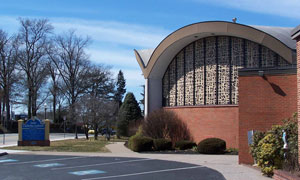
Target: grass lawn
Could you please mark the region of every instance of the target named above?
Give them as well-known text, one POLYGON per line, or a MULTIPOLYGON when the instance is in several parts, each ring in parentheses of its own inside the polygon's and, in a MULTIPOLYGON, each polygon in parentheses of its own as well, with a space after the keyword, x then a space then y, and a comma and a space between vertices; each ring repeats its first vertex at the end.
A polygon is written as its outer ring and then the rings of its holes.
POLYGON ((109 142, 102 139, 104 138, 99 138, 99 140, 94 140, 94 138, 90 138, 89 140, 83 139, 73 139, 69 140, 53 141, 50 144, 50 146, 20 146, 6 147, 2 149, 19 150, 38 151, 45 151, 64 152, 109 152, 109 150, 105 147, 109 142))

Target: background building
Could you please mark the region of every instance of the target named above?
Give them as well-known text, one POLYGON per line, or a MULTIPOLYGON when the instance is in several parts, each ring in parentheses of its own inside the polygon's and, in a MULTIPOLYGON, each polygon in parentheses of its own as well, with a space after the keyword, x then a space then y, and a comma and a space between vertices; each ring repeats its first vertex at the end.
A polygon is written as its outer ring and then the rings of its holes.
POLYGON ((208 137, 217 137, 226 141, 228 147, 239 148, 239 163, 252 163, 253 161, 249 153, 247 132, 253 130, 267 130, 274 124, 279 124, 283 119, 291 116, 296 110, 297 105, 296 94, 296 42, 290 38, 291 28, 256 26, 248 26, 236 23, 215 21, 197 23, 186 26, 172 33, 163 40, 155 49, 134 51, 145 78, 145 115, 157 109, 162 108, 175 112, 187 125, 196 143, 208 137))

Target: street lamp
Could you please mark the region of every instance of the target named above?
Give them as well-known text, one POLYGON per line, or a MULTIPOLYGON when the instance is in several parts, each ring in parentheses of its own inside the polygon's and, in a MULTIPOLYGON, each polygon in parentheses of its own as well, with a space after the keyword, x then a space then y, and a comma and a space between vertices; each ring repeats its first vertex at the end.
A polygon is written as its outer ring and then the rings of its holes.
POLYGON ((45 103, 44 106, 45 111, 44 118, 45 120, 46 118, 47 107, 47 103, 45 103))

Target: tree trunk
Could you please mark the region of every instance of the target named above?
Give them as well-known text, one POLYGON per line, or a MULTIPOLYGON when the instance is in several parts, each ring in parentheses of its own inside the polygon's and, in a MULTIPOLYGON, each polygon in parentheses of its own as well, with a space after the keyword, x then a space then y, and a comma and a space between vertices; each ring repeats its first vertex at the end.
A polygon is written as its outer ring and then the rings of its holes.
POLYGON ((2 113, 2 109, 1 111, 2 107, 2 103, 1 103, 3 99, 3 97, 0 97, 0 121, 2 126, 3 126, 3 122, 1 121, 2 113))
POLYGON ((53 98, 53 120, 56 124, 58 121, 56 119, 56 95, 54 95, 53 98))
POLYGON ((87 141, 89 138, 88 132, 89 130, 88 125, 87 123, 84 127, 84 129, 87 141))
POLYGON ((10 103, 9 94, 7 94, 6 97, 6 125, 8 128, 8 123, 10 120, 10 103))
POLYGON ((32 101, 32 116, 34 116, 34 118, 37 114, 37 92, 35 88, 33 88, 32 101))
POLYGON ((32 115, 32 110, 31 112, 32 108, 32 90, 29 86, 28 93, 28 118, 31 119, 32 115))
POLYGON ((1 110, 3 114, 2 113, 2 117, 3 127, 5 127, 5 113, 4 115, 5 107, 5 100, 6 98, 4 94, 2 104, 2 110, 1 110))
POLYGON ((94 139, 97 140, 98 140, 98 125, 96 122, 94 125, 94 139))

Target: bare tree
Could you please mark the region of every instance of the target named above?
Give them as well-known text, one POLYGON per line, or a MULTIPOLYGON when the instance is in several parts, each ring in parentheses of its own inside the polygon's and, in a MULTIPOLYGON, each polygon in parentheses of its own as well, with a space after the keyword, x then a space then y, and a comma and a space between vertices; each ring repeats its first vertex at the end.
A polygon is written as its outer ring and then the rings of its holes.
POLYGON ((2 89, 3 94, 2 92, 3 103, 2 107, 6 112, 6 120, 9 120, 11 115, 10 114, 10 106, 11 96, 13 88, 12 88, 15 83, 16 83, 17 79, 15 68, 16 66, 16 58, 18 45, 16 37, 8 37, 8 35, 2 30, 0 30, 0 85, 2 89))
POLYGON ((47 45, 49 44, 49 35, 52 31, 53 28, 46 19, 19 19, 21 26, 19 33, 19 40, 21 44, 19 49, 18 56, 18 64, 21 70, 23 71, 25 79, 23 84, 27 87, 28 91, 27 97, 28 109, 28 117, 35 116, 39 107, 45 99, 43 99, 38 105, 39 92, 42 86, 43 86, 47 79, 48 72, 46 66, 47 63, 46 52, 47 45))
POLYGON ((75 104, 80 96, 84 93, 87 87, 85 85, 85 78, 89 69, 89 64, 88 57, 85 52, 85 48, 86 48, 89 42, 89 38, 82 38, 77 36, 74 31, 69 31, 69 33, 61 35, 55 37, 55 43, 53 47, 48 50, 48 54, 52 61, 53 61, 59 72, 65 85, 65 89, 67 98, 70 108, 70 118, 75 124, 75 138, 78 139, 77 132, 77 123, 75 117, 75 104))
POLYGON ((77 102, 75 106, 76 110, 76 114, 77 116, 83 124, 84 132, 86 136, 86 139, 89 139, 88 130, 89 132, 90 124, 90 109, 88 108, 89 106, 90 101, 89 97, 85 95, 86 96, 82 96, 78 102, 77 102))
POLYGON ((51 82, 50 87, 50 92, 52 96, 52 103, 53 119, 55 123, 56 121, 56 115, 57 99, 60 92, 59 73, 59 72, 56 66, 53 62, 54 61, 50 61, 47 65, 48 70, 50 75, 51 82))
POLYGON ((109 70, 109 68, 101 66, 102 65, 95 65, 90 68, 90 70, 88 74, 88 79, 87 84, 89 88, 87 89, 87 93, 90 97, 89 101, 89 107, 91 115, 92 127, 93 125, 95 139, 97 139, 98 135, 98 130, 100 126, 107 126, 109 121, 107 121, 110 117, 114 115, 116 108, 115 109, 114 105, 118 104, 113 102, 113 96, 115 84, 112 78, 112 74, 109 70))

